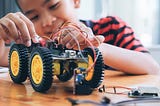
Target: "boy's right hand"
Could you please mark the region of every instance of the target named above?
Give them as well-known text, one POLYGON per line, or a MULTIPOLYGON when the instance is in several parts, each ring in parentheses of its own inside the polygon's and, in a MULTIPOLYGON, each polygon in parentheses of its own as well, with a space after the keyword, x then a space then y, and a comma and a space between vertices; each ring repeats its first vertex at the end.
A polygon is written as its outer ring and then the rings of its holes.
POLYGON ((33 23, 25 16, 20 12, 16 12, 18 13, 10 13, 5 16, 4 17, 0 19, 0 39, 2 39, 6 42, 4 43, 10 43, 11 41, 15 41, 17 43, 25 44, 26 46, 30 46, 31 44, 31 40, 32 38, 33 42, 37 43, 38 42, 37 38, 38 34, 37 36, 33 23))

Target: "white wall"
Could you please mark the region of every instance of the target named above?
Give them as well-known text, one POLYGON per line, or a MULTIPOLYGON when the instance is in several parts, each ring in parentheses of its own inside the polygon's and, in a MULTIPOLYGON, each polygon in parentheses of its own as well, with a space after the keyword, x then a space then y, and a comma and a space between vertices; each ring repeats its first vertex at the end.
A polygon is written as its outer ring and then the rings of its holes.
POLYGON ((94 0, 81 0, 81 5, 79 9, 77 10, 79 19, 93 19, 95 17, 94 14, 94 2, 95 4, 94 0))
POLYGON ((158 34, 159 33, 160 33, 159 29, 158 29, 160 25, 156 23, 158 23, 160 22, 159 19, 159 11, 160 13, 159 6, 159 0, 108 0, 109 5, 108 9, 108 15, 115 15, 120 17, 121 18, 131 26, 134 30, 136 35, 142 42, 145 46, 149 46, 154 44, 158 44, 160 42, 160 38, 158 34))

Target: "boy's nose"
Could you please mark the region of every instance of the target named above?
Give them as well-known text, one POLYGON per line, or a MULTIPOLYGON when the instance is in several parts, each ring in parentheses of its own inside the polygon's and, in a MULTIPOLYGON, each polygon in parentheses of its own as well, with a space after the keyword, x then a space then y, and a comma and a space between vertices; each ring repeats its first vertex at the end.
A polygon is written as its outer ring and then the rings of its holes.
POLYGON ((57 18, 51 15, 47 14, 47 15, 43 17, 42 23, 42 27, 51 26, 52 26, 52 25, 56 19, 57 18))

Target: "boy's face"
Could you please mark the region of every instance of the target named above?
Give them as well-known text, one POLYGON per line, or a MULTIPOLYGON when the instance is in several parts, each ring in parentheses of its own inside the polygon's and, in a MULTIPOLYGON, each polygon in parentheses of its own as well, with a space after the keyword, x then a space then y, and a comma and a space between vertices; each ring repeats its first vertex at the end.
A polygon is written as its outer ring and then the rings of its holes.
POLYGON ((68 21, 75 22, 77 21, 75 9, 79 7, 79 1, 81 0, 18 0, 20 6, 24 14, 34 23, 37 34, 41 36, 47 36, 51 35, 51 33, 55 32, 64 22, 68 21))

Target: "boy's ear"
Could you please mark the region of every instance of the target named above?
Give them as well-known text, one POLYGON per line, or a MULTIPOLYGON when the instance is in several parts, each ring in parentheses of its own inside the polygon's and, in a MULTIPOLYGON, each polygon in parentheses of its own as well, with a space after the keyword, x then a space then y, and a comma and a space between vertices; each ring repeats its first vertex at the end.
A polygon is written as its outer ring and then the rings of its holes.
POLYGON ((80 6, 80 0, 74 0, 74 6, 75 8, 79 8, 80 6))

